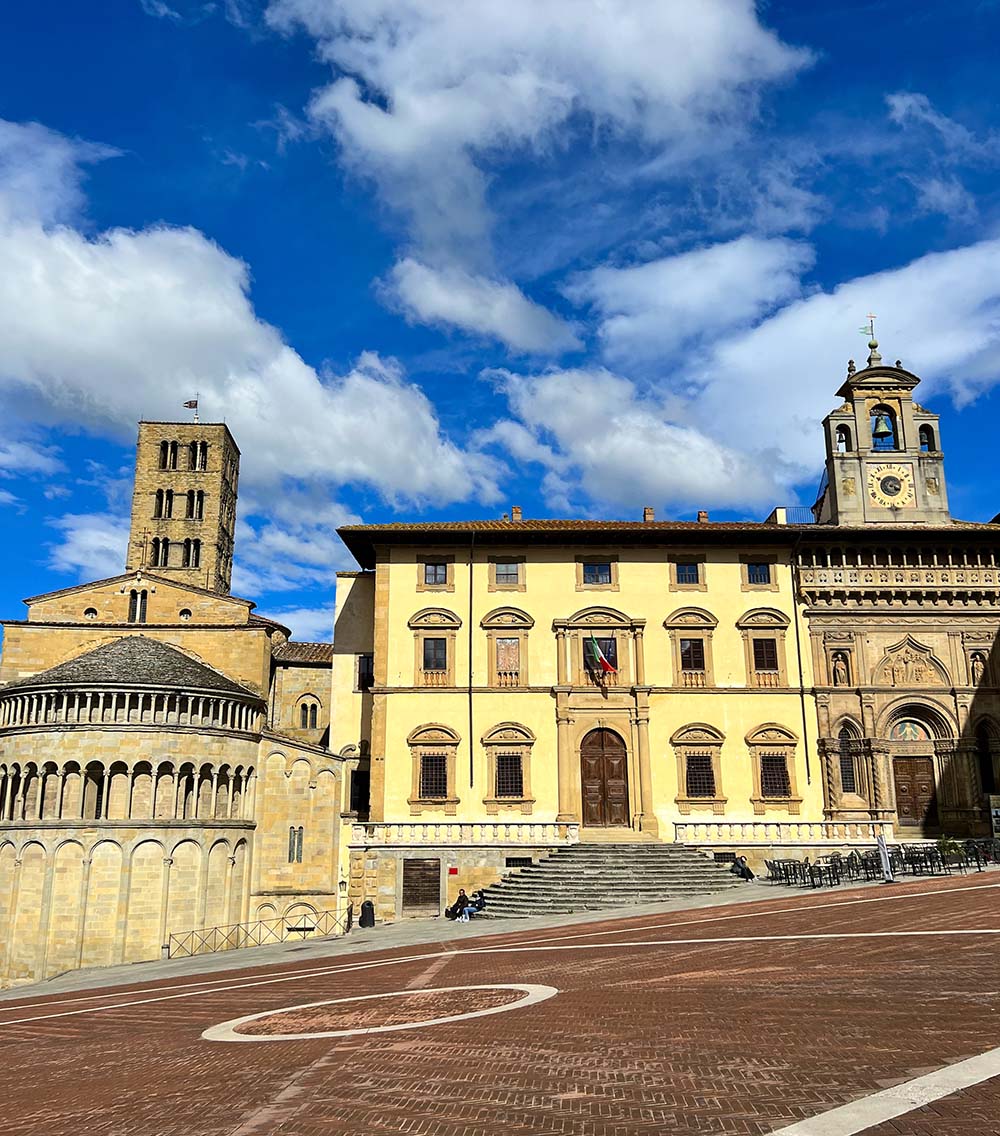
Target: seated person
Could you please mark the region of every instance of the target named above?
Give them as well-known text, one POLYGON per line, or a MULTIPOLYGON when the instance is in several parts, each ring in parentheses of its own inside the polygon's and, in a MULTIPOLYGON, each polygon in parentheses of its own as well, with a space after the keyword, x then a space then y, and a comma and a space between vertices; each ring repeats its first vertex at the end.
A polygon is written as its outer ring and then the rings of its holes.
POLYGON ((463 887, 459 892, 457 899, 450 907, 446 908, 445 913, 446 918, 451 919, 456 919, 460 917, 463 911, 472 901, 467 895, 463 887))

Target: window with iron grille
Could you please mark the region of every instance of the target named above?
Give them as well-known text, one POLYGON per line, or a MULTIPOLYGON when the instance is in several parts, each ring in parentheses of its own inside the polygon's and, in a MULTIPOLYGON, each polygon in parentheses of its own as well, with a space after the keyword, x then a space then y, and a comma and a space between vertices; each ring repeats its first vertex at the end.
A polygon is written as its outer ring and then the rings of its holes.
POLYGON ((688 797, 715 797, 716 793, 715 778, 711 754, 688 754, 686 761, 686 792, 688 797))
POLYGON ((778 663, 777 640, 766 638, 754 638, 753 643, 753 651, 754 667, 756 671, 773 672, 778 671, 778 663))
POLYGON ((523 798, 523 776, 522 755, 517 753, 499 753, 496 757, 496 797, 523 798))
POLYGON ((771 581, 771 566, 768 562, 747 563, 747 580, 749 585, 770 585, 771 581))
POLYGON ((760 759, 761 773, 761 793, 765 797, 783 798, 792 796, 786 756, 782 754, 763 754, 760 759))
POLYGON ((374 684, 373 654, 362 654, 358 656, 358 688, 362 691, 367 691, 371 689, 374 684))
POLYGON ((530 856, 509 856, 505 858, 505 866, 509 868, 524 867, 528 867, 532 866, 534 862, 530 856))
POLYGON ((582 564, 583 583, 587 585, 610 585, 612 581, 611 566, 610 562, 590 562, 582 564))
POLYGON ((850 754, 845 753, 841 753, 840 758, 840 768, 842 788, 845 793, 857 793, 857 784, 856 769, 854 759, 850 754))
POLYGON ((705 671, 705 658, 704 641, 700 639, 691 639, 681 638, 680 646, 681 670, 686 671, 705 671))
POLYGON ((443 585, 447 584, 447 570, 448 566, 446 562, 426 562, 424 565, 424 581, 425 585, 443 585))
POLYGON ((694 560, 688 561, 678 561, 676 564, 676 579, 678 585, 697 585, 699 582, 699 566, 698 562, 694 560))
POLYGON ((428 671, 445 671, 447 667, 447 640, 443 638, 424 638, 423 643, 423 670, 428 671))
POLYGON ((446 798, 448 793, 447 764, 447 758, 445 754, 422 754, 420 758, 420 795, 423 799, 446 798))
POLYGON ((496 562, 495 567, 495 583, 498 585, 518 585, 520 576, 519 571, 519 563, 515 561, 513 562, 496 562))

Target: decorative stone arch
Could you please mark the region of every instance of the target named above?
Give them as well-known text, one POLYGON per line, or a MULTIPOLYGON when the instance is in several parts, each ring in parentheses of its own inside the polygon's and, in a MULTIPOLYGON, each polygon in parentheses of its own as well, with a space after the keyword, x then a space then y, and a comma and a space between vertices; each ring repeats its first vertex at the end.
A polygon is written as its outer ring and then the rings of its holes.
POLYGON ((578 611, 568 618, 554 620, 552 626, 557 638, 558 684, 590 687, 597 685, 629 686, 633 680, 639 685, 645 685, 643 638, 646 619, 633 619, 617 609, 605 606, 591 606, 578 611), (591 636, 614 639, 617 661, 617 673, 599 680, 591 674, 584 657, 584 644, 591 636), (567 643, 569 648, 569 661, 566 657, 567 643))
POLYGON ((537 738, 529 728, 517 722, 507 721, 495 725, 482 736, 481 743, 486 752, 487 764, 486 794, 484 804, 489 815, 496 815, 501 812, 518 810, 525 815, 531 815, 535 801, 531 789, 531 752, 537 738), (517 767, 521 773, 519 791, 509 792, 505 790, 512 784, 517 789, 517 767))
POLYGON ((490 685, 498 689, 521 688, 528 686, 528 633, 534 625, 534 619, 524 611, 512 606, 497 607, 482 618, 481 625, 487 636, 488 658, 490 685))
POLYGON ((788 615, 774 608, 761 607, 748 610, 735 622, 744 642, 745 660, 748 686, 755 688, 787 687, 788 683, 785 643, 786 633, 791 621, 788 615), (770 648, 758 647, 758 642, 774 642, 773 658, 768 657, 771 653, 770 648))
POLYGON ((954 740, 958 735, 957 726, 947 711, 931 699, 909 696, 905 696, 896 700, 884 709, 876 724, 876 732, 879 738, 889 741, 900 742, 910 741, 925 744, 954 740), (924 726, 927 736, 907 739, 898 735, 896 728, 900 723, 908 720, 924 726))
POLYGON ((797 790, 796 763, 795 758, 799 740, 795 731, 773 722, 760 725, 747 733, 744 739, 751 759, 753 786, 751 801, 756 815, 764 815, 768 809, 781 809, 791 815, 799 815, 802 799, 797 790))
POLYGON ((429 810, 442 811, 448 816, 456 816, 459 800, 457 793, 457 751, 461 741, 460 735, 450 727, 440 723, 427 723, 413 729, 406 738, 411 755, 411 792, 408 801, 411 815, 418 816, 429 810), (445 790, 441 796, 438 788, 445 790))
POLYGON ((682 726, 671 735, 670 742, 676 756, 678 789, 675 802, 680 813, 686 815, 697 809, 710 810, 715 814, 723 814, 727 801, 722 788, 721 752, 725 737, 722 731, 707 723, 697 722, 682 726))
POLYGON ((307 691, 297 697, 293 707, 293 717, 292 726, 299 729, 319 729, 319 713, 323 706, 323 699, 312 691, 307 691))
POLYGON ((902 640, 886 648, 883 658, 873 668, 872 685, 910 688, 923 686, 938 687, 947 687, 951 685, 949 674, 943 663, 935 656, 931 647, 923 645, 911 635, 906 635, 902 640))
POLYGON ((670 638, 674 685, 686 688, 714 687, 714 674, 712 638, 718 623, 718 619, 705 609, 688 606, 677 609, 663 621, 670 638), (689 664, 698 661, 684 657, 681 640, 696 640, 701 642, 704 661, 703 669, 689 664))
POLYGON ((424 608, 409 619, 408 624, 414 635, 414 685, 420 687, 453 687, 455 682, 455 656, 458 630, 462 627, 462 621, 455 613, 443 608, 424 608), (426 639, 445 640, 445 667, 424 668, 425 656, 424 644, 426 639))

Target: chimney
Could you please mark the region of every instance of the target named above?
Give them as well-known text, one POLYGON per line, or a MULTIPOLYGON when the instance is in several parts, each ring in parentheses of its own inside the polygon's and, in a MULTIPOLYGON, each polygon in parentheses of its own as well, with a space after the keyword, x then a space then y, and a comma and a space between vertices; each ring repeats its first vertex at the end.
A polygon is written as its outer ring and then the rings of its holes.
POLYGON ((643 509, 643 523, 649 523, 655 521, 655 513, 654 508, 648 506, 643 509))
POLYGON ((709 523, 709 515, 707 511, 703 510, 699 510, 697 514, 697 523, 709 523))
POLYGON ((511 507, 511 514, 510 518, 512 522, 522 522, 522 509, 520 506, 516 505, 511 507))

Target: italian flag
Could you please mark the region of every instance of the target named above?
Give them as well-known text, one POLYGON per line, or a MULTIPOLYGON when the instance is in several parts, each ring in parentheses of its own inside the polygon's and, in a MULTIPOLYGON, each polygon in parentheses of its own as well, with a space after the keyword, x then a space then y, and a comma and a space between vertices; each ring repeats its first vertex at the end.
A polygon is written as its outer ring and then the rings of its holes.
POLYGON ((611 664, 602 651, 593 633, 592 634, 588 646, 589 646, 590 656, 592 666, 605 674, 612 673, 617 673, 616 667, 611 664))

